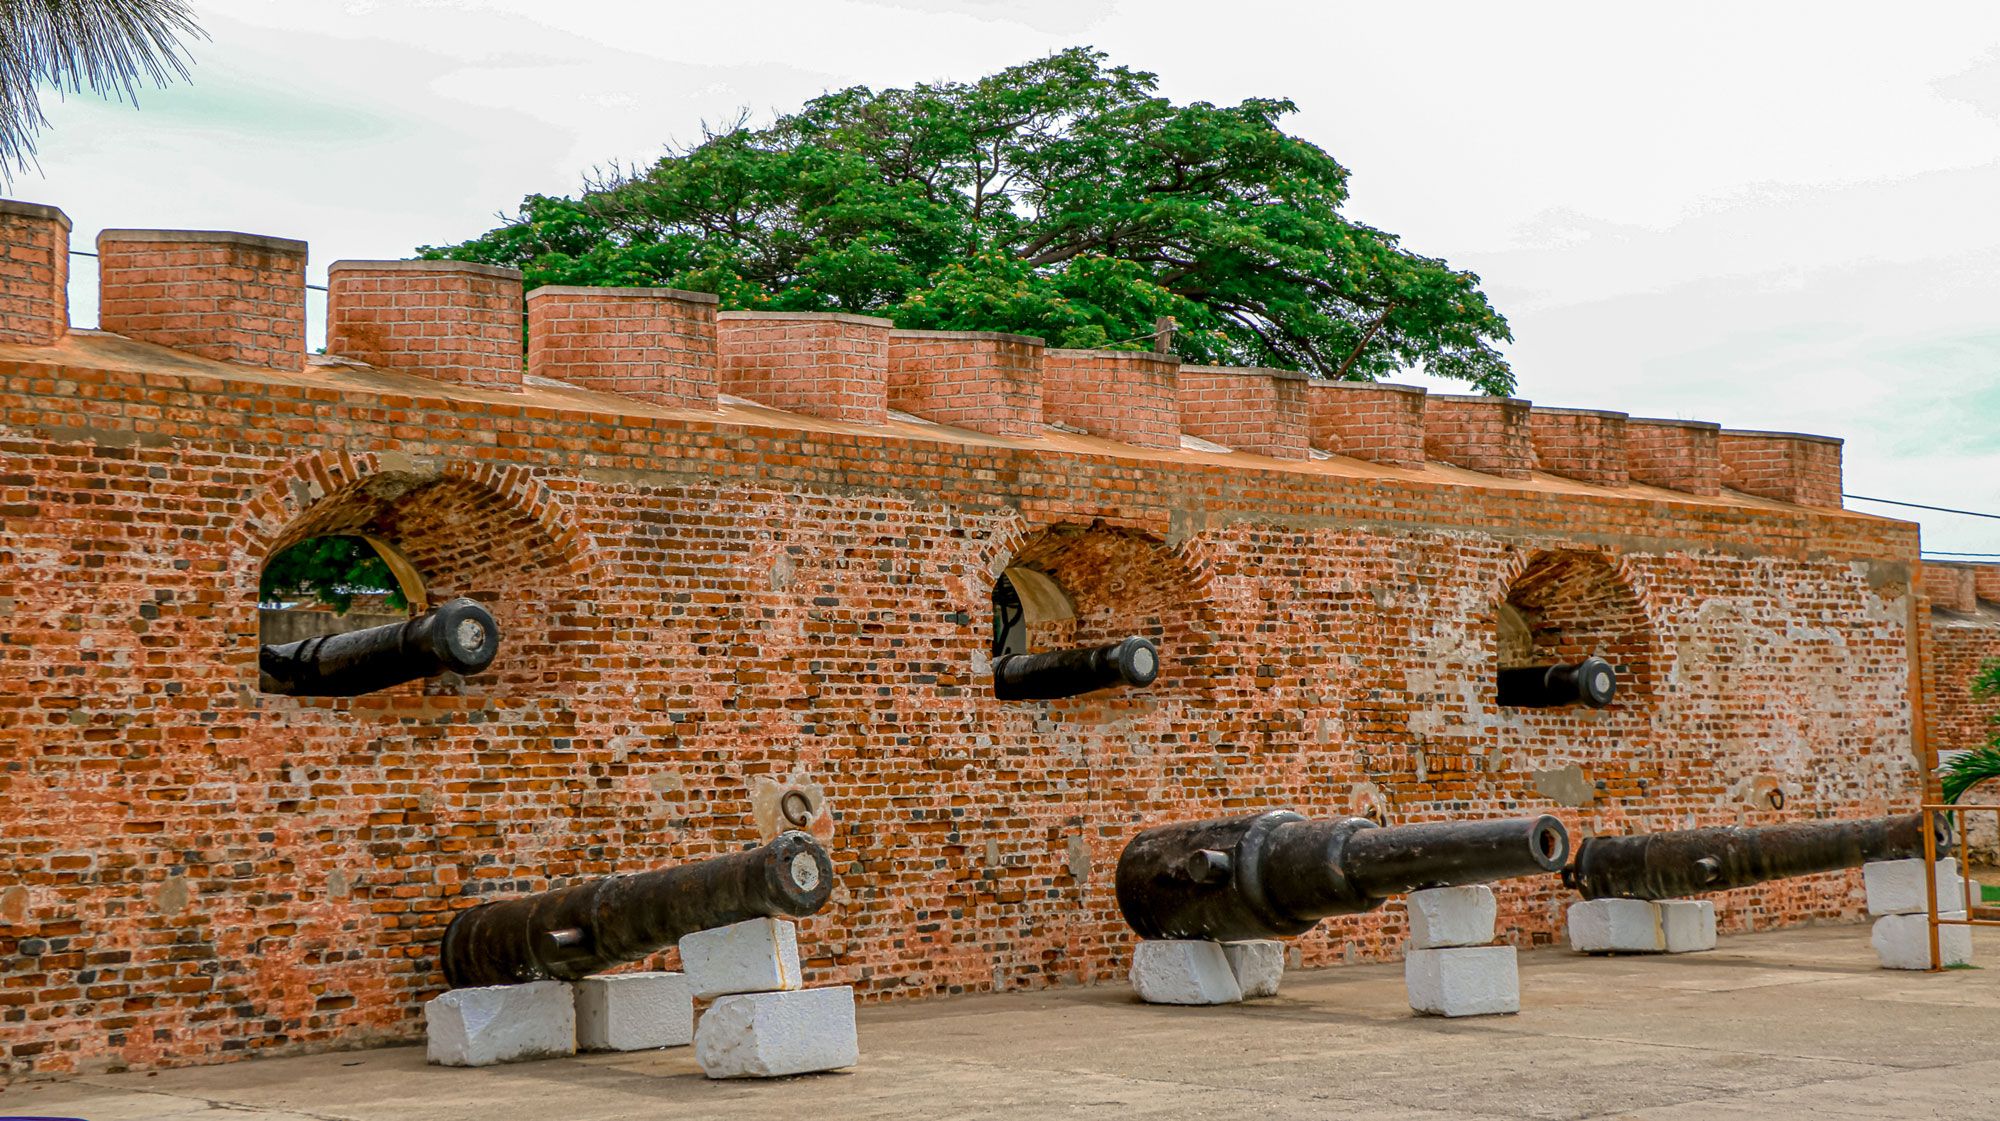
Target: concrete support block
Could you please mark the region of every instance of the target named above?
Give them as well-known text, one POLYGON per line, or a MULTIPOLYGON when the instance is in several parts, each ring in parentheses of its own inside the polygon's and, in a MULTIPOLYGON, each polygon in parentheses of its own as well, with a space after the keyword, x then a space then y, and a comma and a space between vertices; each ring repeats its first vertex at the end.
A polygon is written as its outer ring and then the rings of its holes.
POLYGON ((1411 1007, 1419 1013, 1452 1017, 1517 1013, 1519 1009, 1519 990, 1516 952, 1511 945, 1412 950, 1405 960, 1406 986, 1411 1007))
POLYGON ((1448 947, 1486 945, 1494 940, 1497 914, 1497 902, 1492 889, 1484 884, 1422 890, 1410 893, 1407 906, 1413 948, 1421 950, 1448 947))
POLYGON ((576 1028, 574 1000, 571 985, 551 980, 527 984, 453 989, 425 1003, 427 1062, 450 1066, 483 1066, 519 1060, 571 1055, 575 1052, 576 1028))
POLYGON ((1669 953, 1686 953, 1713 950, 1717 944, 1715 907, 1712 901, 1680 899, 1661 901, 1656 904, 1659 910, 1665 951, 1669 953))
POLYGON ((678 943, 684 969, 696 998, 707 999, 730 994, 798 990, 802 983, 794 922, 773 918, 760 918, 684 936, 678 943))
POLYGON ((1285 967, 1286 948, 1283 942, 1273 940, 1242 940, 1222 944, 1226 960, 1244 999, 1277 996, 1285 967))
POLYGON ((1240 1002, 1245 997, 1222 945, 1216 942, 1196 940, 1145 940, 1136 944, 1130 977, 1133 987, 1143 1001, 1156 1004, 1205 1005, 1240 1002))
POLYGON ((585 978, 575 984, 576 1044, 580 1050, 634 1051, 687 1045, 693 1041, 694 1030, 692 986, 683 972, 644 972, 585 978))
MULTIPOLYGON (((1870 940, 1884 969, 1925 970, 1930 968, 1928 914, 1892 914, 1877 918, 1870 940)), ((1942 925, 1939 929, 1940 965, 1969 964, 1972 954, 1971 927, 1942 925)), ((1965 911, 1941 913, 1941 918, 1964 919, 1965 911)))
POLYGON ((1571 905, 1566 916, 1572 950, 1583 953, 1653 953, 1666 951, 1666 944, 1659 907, 1654 902, 1626 899, 1600 899, 1579 902, 1571 905))
POLYGON ((853 1066, 859 1060, 852 987, 833 987, 725 996, 713 1003, 702 1015, 694 1039, 696 1061, 710 1079, 779 1077, 853 1066))
MULTIPOLYGON (((1925 861, 1920 857, 1900 860, 1868 862, 1862 866, 1869 913, 1875 915, 1912 914, 1928 912, 1925 882, 1925 861)), ((1956 858, 1946 857, 1937 861, 1935 869, 1936 887, 1941 908, 1962 905, 1962 891, 1956 858)))

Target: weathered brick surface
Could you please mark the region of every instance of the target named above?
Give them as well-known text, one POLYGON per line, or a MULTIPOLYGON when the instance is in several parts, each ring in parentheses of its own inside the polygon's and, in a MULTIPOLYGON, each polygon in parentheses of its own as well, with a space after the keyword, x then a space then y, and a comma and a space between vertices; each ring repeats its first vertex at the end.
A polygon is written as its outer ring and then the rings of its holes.
POLYGON ((1623 487, 1630 481, 1627 461, 1626 414, 1590 410, 1535 408, 1530 410, 1530 434, 1539 468, 1554 474, 1604 486, 1623 487))
POLYGON ((1925 561, 1922 586, 1933 611, 1929 620, 1927 714, 1929 740, 1937 753, 1984 747, 2000 729, 2000 699, 1977 699, 1970 693, 1970 682, 1986 663, 2000 659, 2000 564, 1961 564, 1925 561))
POLYGON ((1177 386, 1178 359, 1142 352, 1050 349, 1044 355, 1043 404, 1044 418, 1091 434, 1141 447, 1178 448, 1181 434, 1177 386))
POLYGON ((1424 447, 1427 458, 1506 478, 1524 479, 1530 477, 1536 464, 1531 427, 1531 403, 1521 399, 1475 395, 1430 394, 1425 405, 1424 447))
POLYGON ((1807 506, 1838 508, 1842 505, 1842 445, 1839 439, 1804 434, 1724 430, 1720 432, 1719 443, 1724 485, 1746 493, 1807 506))
POLYGON ((670 407, 714 408, 717 396, 716 296, 662 288, 620 288, 544 286, 527 293, 528 343, 528 373, 670 407))
POLYGON ((327 352, 385 368, 411 372, 448 382, 511 391, 520 389, 522 378, 522 309, 521 272, 514 269, 463 261, 412 260, 404 261, 337 261, 328 268, 327 352))
POLYGON ((67 331, 67 296, 70 220, 56 207, 0 199, 0 342, 43 345, 55 342, 67 331))
MULTIPOLYGON (((1113 900, 1112 871, 1123 843, 1150 823, 1290 805, 1315 814, 1372 811, 1393 822, 1554 811, 1576 832, 1879 814, 1911 805, 1921 782, 1913 744, 1914 525, 1829 510, 1555 488, 1443 471, 1384 473, 1331 461, 1231 461, 1175 451, 1173 363, 1123 355, 1076 360, 1141 405, 1143 449, 1069 439, 911 438, 731 407, 708 419, 536 385, 504 398, 414 376, 324 363, 294 375, 174 358, 86 331, 51 347, 0 350, 0 961, 0 1069, 13 1074, 177 1063, 416 1036, 420 1003, 441 989, 435 944, 452 912, 497 895, 731 851, 755 840, 749 783, 801 771, 823 787, 839 885, 826 912, 800 922, 808 985, 853 984, 867 1000, 1108 980, 1123 975, 1132 941, 1113 900), (407 555, 434 599, 467 593, 492 606, 507 634, 491 673, 346 700, 257 693, 258 571, 291 540, 365 531, 407 555), (993 578, 1011 564, 1049 573, 1075 609, 1032 635, 1037 645, 1151 635, 1166 661, 1154 687, 1051 702, 999 703, 988 686, 993 578), (1603 651, 1630 671, 1625 702, 1602 711, 1499 710, 1493 700, 1500 609, 1511 601, 1548 657, 1603 651)), ((1717 899, 1725 932, 1860 914, 1859 874, 1834 874, 1726 893, 1717 899)), ((1298 941, 1307 965, 1395 957, 1405 937, 1400 907, 1329 922, 1298 941)), ((1500 885, 1501 928, 1522 946, 1552 941, 1569 896, 1549 877, 1500 885)))
POLYGON ((772 407, 829 419, 878 424, 886 419, 889 320, 842 314, 732 311, 718 314, 718 349, 722 391, 772 407))
POLYGON ((221 361, 293 371, 303 366, 305 329, 304 282, 307 248, 305 242, 236 232, 106 229, 97 236, 100 329, 221 361))
POLYGON ((1236 450, 1283 459, 1304 459, 1310 457, 1310 424, 1306 377, 1296 372, 1264 369, 1180 366, 1177 376, 1180 431, 1236 450))
POLYGON ((1040 435, 1044 425, 1042 391, 1044 340, 1028 336, 978 332, 892 331, 889 338, 887 377, 888 406, 938 423, 1002 436, 1032 438, 1040 435))
POLYGON ((1719 444, 1720 426, 1709 422, 1646 418, 1629 418, 1625 430, 1628 475, 1631 481, 1708 497, 1721 492, 1723 470, 1719 444))
POLYGON ((1424 448, 1426 392, 1418 387, 1377 383, 1313 381, 1307 387, 1312 446, 1325 452, 1396 466, 1421 467, 1426 461, 1424 448))

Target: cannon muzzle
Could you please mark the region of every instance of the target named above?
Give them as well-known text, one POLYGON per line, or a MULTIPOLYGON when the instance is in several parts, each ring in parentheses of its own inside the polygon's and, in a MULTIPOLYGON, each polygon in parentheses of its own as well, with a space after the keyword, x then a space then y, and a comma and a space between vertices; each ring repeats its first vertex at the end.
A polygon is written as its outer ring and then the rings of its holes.
POLYGON ((1241 817, 1159 826, 1140 833, 1123 850, 1116 873, 1117 899, 1126 921, 1142 938, 1233 940, 1300 935, 1328 916, 1369 911, 1390 896, 1427 888, 1474 884, 1556 871, 1564 866, 1569 849, 1567 832, 1555 817, 1383 826, 1364 818, 1314 820, 1283 810, 1241 817))
MULTIPOLYGON (((1575 863, 1562 872, 1563 882, 1586 899, 1621 898, 1660 900, 1704 894, 1776 880, 1857 867, 1867 862, 1921 857, 1924 851, 1922 814, 1873 819, 1792 823, 1760 827, 1728 826, 1625 836, 1595 836, 1579 842, 1575 863)), ((1950 828, 1940 816, 1938 846, 1941 851, 1950 844, 1950 828)))
POLYGON ((1497 673, 1497 703, 1504 707, 1556 707, 1580 704, 1593 708, 1607 707, 1617 692, 1617 675, 1610 663, 1593 655, 1577 663, 1504 669, 1497 673))
POLYGON ((823 907, 832 892, 832 863, 824 848, 809 834, 792 830, 755 849, 678 866, 602 878, 538 894, 483 904, 457 914, 444 933, 440 952, 442 969, 451 987, 490 986, 552 979, 572 981, 665 949, 687 934, 762 917, 811 915, 823 907))
POLYGON ((499 627, 491 614, 480 604, 460 597, 407 621, 345 633, 319 636, 288 644, 263 646, 260 651, 261 690, 268 693, 310 696, 355 696, 447 672, 471 675, 486 669, 499 647, 499 627))
POLYGON ((994 696, 1002 701, 1063 698, 1121 685, 1142 687, 1155 681, 1161 666, 1156 646, 1147 639, 1134 636, 1109 645, 1027 654, 1004 655, 994 661, 994 696))

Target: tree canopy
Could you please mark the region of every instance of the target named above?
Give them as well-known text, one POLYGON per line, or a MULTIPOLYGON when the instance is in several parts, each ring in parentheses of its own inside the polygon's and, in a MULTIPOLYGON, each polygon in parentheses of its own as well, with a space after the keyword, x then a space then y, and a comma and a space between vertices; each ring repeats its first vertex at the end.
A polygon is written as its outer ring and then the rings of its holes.
POLYGON ((390 567, 366 539, 354 536, 326 536, 301 540, 269 558, 260 576, 259 601, 265 604, 279 604, 291 600, 316 600, 332 607, 336 613, 345 614, 358 594, 383 593, 385 605, 398 611, 409 606, 390 567))
POLYGON ((1175 352, 1190 362, 1299 368, 1324 377, 1369 380, 1412 366, 1495 393, 1511 392, 1515 378, 1495 346, 1511 336, 1472 274, 1402 248, 1395 236, 1342 215, 1349 173, 1321 148, 1284 132, 1277 123, 1295 107, 1283 99, 1177 105, 1157 94, 1155 75, 1108 64, 1105 54, 1077 47, 969 83, 945 82, 878 91, 859 86, 823 95, 761 129, 740 121, 643 169, 613 170, 573 198, 532 195, 506 224, 460 245, 422 247, 421 254, 520 267, 528 284, 664 286, 717 293, 726 309, 863 312, 888 317, 902 328, 1007 331, 1040 336, 1059 347, 1126 347, 1148 343, 1160 316, 1176 320, 1175 352))

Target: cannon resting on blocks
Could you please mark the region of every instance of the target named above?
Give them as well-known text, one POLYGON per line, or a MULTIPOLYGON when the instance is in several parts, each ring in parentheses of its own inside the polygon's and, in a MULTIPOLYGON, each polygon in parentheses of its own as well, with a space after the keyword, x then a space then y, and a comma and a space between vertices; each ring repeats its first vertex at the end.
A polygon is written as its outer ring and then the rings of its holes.
POLYGON ((409 620, 347 633, 318 636, 283 645, 266 645, 260 648, 260 689, 267 693, 306 696, 352 696, 365 694, 448 672, 469 675, 483 671, 497 655, 500 637, 498 623, 481 604, 460 597, 409 620))
MULTIPOLYGON (((1859 867, 1873 863, 1919 859, 1926 853, 1922 814, 1858 820, 1805 822, 1756 827, 1728 826, 1582 839, 1573 863, 1562 872, 1562 882, 1584 898, 1568 910, 1571 946, 1580 952, 1686 952, 1713 948, 1716 939, 1713 902, 1690 897, 1773 881, 1859 867)), ((1949 844, 1948 830, 1940 817, 1938 847, 1949 844)))

